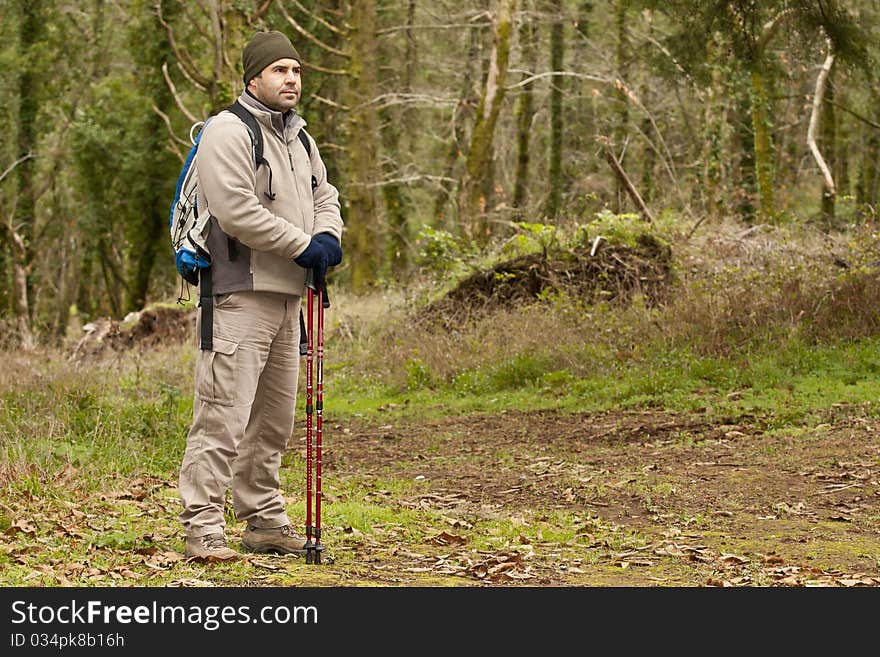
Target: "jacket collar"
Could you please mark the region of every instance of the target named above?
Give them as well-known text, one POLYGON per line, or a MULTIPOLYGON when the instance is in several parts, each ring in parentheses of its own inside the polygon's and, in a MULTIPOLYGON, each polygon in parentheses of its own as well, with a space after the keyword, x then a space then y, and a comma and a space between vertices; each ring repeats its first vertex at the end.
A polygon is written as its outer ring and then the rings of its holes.
POLYGON ((295 136, 299 129, 306 125, 305 120, 294 110, 283 113, 268 107, 246 90, 239 96, 239 102, 247 109, 266 127, 272 130, 280 137, 286 140, 286 133, 295 136))

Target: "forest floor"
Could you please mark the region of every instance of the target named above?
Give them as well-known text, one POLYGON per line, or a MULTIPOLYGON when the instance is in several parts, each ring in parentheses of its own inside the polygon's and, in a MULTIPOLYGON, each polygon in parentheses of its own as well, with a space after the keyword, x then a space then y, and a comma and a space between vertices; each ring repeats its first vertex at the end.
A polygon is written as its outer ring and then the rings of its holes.
MULTIPOLYGON (((76 469, 61 473, 55 484, 75 491, 67 498, 35 494, 0 500, 0 507, 10 520, 0 539, 7 582, 27 585, 244 586, 880 586, 880 422, 861 417, 858 408, 836 408, 827 423, 797 432, 764 431, 760 424, 707 422, 698 414, 685 415, 656 411, 573 414, 550 411, 459 416, 429 421, 365 422, 360 419, 327 423, 323 459, 324 562, 320 568, 304 564, 303 558, 245 554, 234 564, 199 563, 183 558, 175 480, 147 475, 106 481, 101 495, 76 495, 76 469), (387 512, 387 518, 360 530, 345 520, 365 504, 387 512)), ((289 470, 297 471, 305 450, 303 439, 285 460, 289 470)), ((230 545, 239 550, 241 525, 230 518, 230 545)), ((286 491, 290 509, 302 510, 302 496, 286 491)), ((300 481, 301 472, 288 472, 289 481, 300 481)))
POLYGON ((756 425, 708 423, 699 416, 646 411, 601 414, 509 413, 375 427, 352 427, 334 438, 327 462, 328 478, 369 472, 379 480, 424 478, 426 489, 415 495, 396 496, 388 491, 375 491, 389 505, 434 509, 448 525, 416 545, 393 539, 377 545, 366 542, 353 546, 365 574, 384 584, 418 584, 423 573, 452 574, 472 583, 551 585, 654 586, 880 585, 880 425, 842 411, 836 421, 797 435, 769 434, 756 425), (481 521, 504 516, 533 530, 498 539, 495 549, 473 550, 468 546, 481 521), (575 538, 560 542, 553 540, 554 513, 578 515, 575 538))

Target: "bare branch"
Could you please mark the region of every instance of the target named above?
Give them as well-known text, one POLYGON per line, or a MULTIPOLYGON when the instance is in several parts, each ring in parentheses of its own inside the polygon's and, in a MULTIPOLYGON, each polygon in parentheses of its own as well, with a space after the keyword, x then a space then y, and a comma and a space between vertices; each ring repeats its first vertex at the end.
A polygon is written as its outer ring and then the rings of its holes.
POLYGON ((189 75, 184 67, 179 62, 175 62, 177 68, 186 79, 195 87, 203 91, 207 91, 207 87, 203 85, 191 77, 189 75))
POLYGON ((325 142, 318 145, 322 152, 332 151, 343 153, 348 151, 348 147, 336 143, 330 142, 325 142))
POLYGON ((168 73, 167 62, 162 65, 163 76, 169 89, 171 92, 176 104, 188 119, 195 123, 199 120, 187 109, 179 95, 175 86, 170 78, 168 73))
POLYGON ((230 61, 226 47, 222 51, 222 55, 223 61, 228 71, 235 76, 238 74, 238 71, 233 63, 230 61))
POLYGON ((308 70, 313 70, 331 75, 349 75, 349 71, 342 69, 333 69, 321 66, 313 63, 307 62, 303 62, 303 67, 308 70))
POLYGON ((383 36, 401 31, 412 30, 442 30, 459 29, 480 27, 484 27, 488 28, 492 26, 492 22, 479 23, 470 22, 466 23, 457 23, 430 25, 404 25, 385 28, 377 31, 377 36, 383 36))
POLYGON ((175 135, 168 115, 160 110, 155 104, 151 105, 153 111, 162 119, 168 129, 170 138, 175 142, 188 148, 191 146, 185 140, 180 138, 175 135))
POLYGON ((378 188, 394 185, 408 184, 425 180, 438 183, 446 182, 453 183, 457 182, 457 179, 444 176, 421 174, 415 174, 413 175, 368 183, 350 182, 347 186, 365 188, 369 189, 378 188))
MULTIPOLYGON (((549 77, 562 76, 566 76, 589 80, 606 84, 610 84, 614 81, 610 78, 578 73, 570 71, 550 71, 527 77, 514 84, 506 86, 506 90, 512 90, 527 85, 536 80, 549 77)), ((515 69, 510 72, 517 72, 515 69)))
POLYGON ((307 39, 321 48, 333 54, 347 58, 350 57, 350 53, 339 50, 325 43, 303 28, 286 10, 282 3, 279 7, 282 14, 295 30, 301 34, 307 39))
POLYGON ((164 20, 161 10, 161 3, 156 3, 155 8, 158 19, 161 25, 165 28, 167 37, 170 45, 181 68, 184 69, 188 77, 198 82, 204 88, 208 87, 209 81, 200 75, 196 66, 189 55, 188 51, 181 51, 177 43, 172 26, 164 20))
POLYGON ((405 93, 386 93, 378 96, 372 99, 360 107, 367 106, 375 106, 378 110, 397 105, 449 105, 454 106, 458 104, 459 100, 455 98, 430 96, 425 94, 405 93))
POLYGON ((262 17, 272 5, 273 0, 265 0, 248 19, 249 24, 253 24, 262 18, 262 17))
POLYGON ((350 107, 343 105, 329 99, 323 97, 317 94, 311 94, 310 97, 325 105, 346 111, 350 111, 350 107))
POLYGON ((337 28, 316 14, 309 10, 296 0, 292 0, 293 4, 301 11, 319 23, 334 34, 340 35, 344 35, 345 32, 337 28))
POLYGON ((665 46, 650 35, 645 33, 639 33, 639 38, 647 41, 653 45, 659 50, 671 61, 682 77, 690 83, 697 98, 702 100, 704 96, 703 90, 695 82, 691 74, 687 71, 670 51, 665 46))
POLYGON ((838 103, 834 101, 828 101, 831 105, 848 113, 860 121, 876 129, 880 129, 880 124, 877 123, 861 115, 850 108, 838 103))
POLYGON ((9 174, 19 165, 26 161, 35 157, 35 156, 31 151, 14 162, 1 174, 0 175, 0 182, 2 182, 8 174, 9 174))
POLYGON ((616 78, 613 82, 614 86, 622 91, 627 98, 646 115, 652 126, 665 152, 670 168, 670 173, 678 189, 672 155, 653 116, 641 102, 636 94, 620 79, 616 78))
POLYGON ((769 42, 773 37, 778 29, 785 19, 794 15, 795 9, 790 7, 783 10, 764 25, 763 30, 756 44, 758 50, 763 52, 769 42))
POLYGON ((166 149, 177 157, 181 165, 185 164, 186 157, 184 153, 180 151, 176 144, 170 139, 165 143, 166 149))
POLYGON ((827 79, 835 58, 829 42, 829 53, 826 57, 817 77, 807 135, 807 144, 823 175, 826 191, 829 196, 833 197, 836 193, 835 185, 832 174, 816 143, 816 134, 827 79))
POLYGON ((210 42, 210 38, 204 27, 208 22, 208 16, 201 3, 186 2, 185 0, 177 0, 185 16, 185 20, 182 23, 196 30, 206 42, 210 42), (193 4, 202 10, 199 15, 195 15, 192 10, 193 4))

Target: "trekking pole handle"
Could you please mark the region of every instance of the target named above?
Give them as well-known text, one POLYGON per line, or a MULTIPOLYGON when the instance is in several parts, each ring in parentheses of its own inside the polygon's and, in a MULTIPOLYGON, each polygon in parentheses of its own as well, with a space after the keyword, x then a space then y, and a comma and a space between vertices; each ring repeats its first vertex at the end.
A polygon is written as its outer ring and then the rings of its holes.
MULTIPOLYGON (((311 289, 317 291, 317 286, 314 281, 314 270, 310 268, 306 270, 306 286, 311 289)), ((326 282, 325 280, 321 290, 322 294, 322 307, 325 309, 330 308, 330 302, 326 282)))

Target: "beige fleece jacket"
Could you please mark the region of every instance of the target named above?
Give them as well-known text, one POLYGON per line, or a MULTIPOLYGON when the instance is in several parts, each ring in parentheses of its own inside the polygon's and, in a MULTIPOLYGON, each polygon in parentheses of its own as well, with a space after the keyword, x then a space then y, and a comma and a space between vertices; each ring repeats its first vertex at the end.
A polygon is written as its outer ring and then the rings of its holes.
POLYGON ((306 271, 293 262, 306 248, 313 234, 330 233, 341 242, 343 226, 337 189, 327 179, 327 171, 314 140, 309 136, 311 157, 306 151, 297 134, 306 124, 301 116, 293 112, 286 118, 280 113, 267 108, 246 92, 239 100, 255 117, 263 132, 264 156, 270 166, 255 167, 251 138, 246 125, 230 111, 222 111, 205 126, 196 160, 199 182, 198 209, 211 215, 207 244, 212 258, 213 294, 245 290, 278 292, 303 296, 306 271), (270 168, 273 199, 269 196, 270 168), (312 193, 312 175, 317 182, 312 193))

